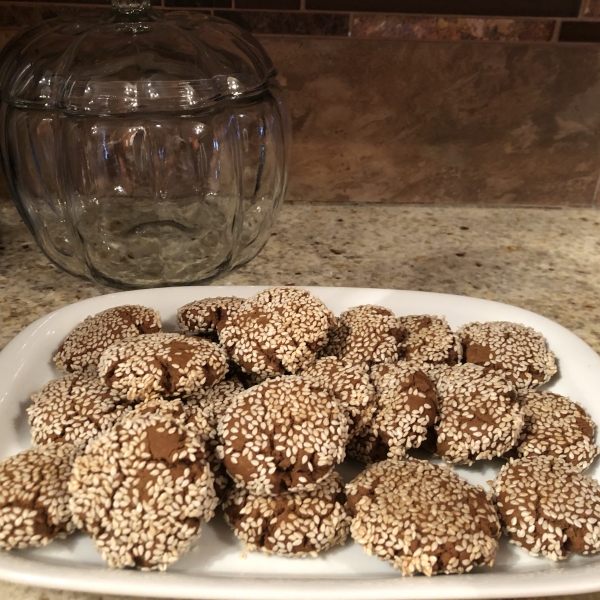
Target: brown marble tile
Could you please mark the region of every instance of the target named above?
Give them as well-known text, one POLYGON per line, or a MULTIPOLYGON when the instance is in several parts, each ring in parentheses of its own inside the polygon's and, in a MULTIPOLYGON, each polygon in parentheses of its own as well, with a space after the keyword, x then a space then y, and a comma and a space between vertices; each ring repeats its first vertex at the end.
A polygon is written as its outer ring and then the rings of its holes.
POLYGON ((460 17, 420 17, 401 15, 390 15, 366 14, 368 15, 355 15, 352 24, 352 36, 365 37, 455 41, 466 40, 501 41, 551 41, 556 23, 552 20, 472 18, 460 17))
POLYGON ((600 42, 600 22, 578 21, 565 21, 562 22, 559 34, 559 41, 570 42, 600 42))
POLYGON ((600 17, 600 0, 584 0, 583 16, 588 17, 600 17))
POLYGON ((294 124, 294 138, 288 199, 294 201, 326 201, 525 205, 538 206, 591 205, 600 170, 600 113, 596 106, 600 92, 599 49, 595 46, 449 43, 420 43, 394 40, 264 38, 260 40, 274 60, 286 92, 294 124))
POLYGON ((37 24, 44 20, 60 16, 87 16, 92 18, 96 16, 100 17, 107 9, 91 7, 78 7, 54 5, 46 5, 44 2, 36 5, 27 5, 3 3, 0 2, 0 23, 3 28, 21 28, 37 24))
POLYGON ((166 7, 175 7, 198 8, 231 8, 232 4, 232 0, 164 0, 166 7))
POLYGON ((347 36, 349 28, 349 16, 343 14, 323 13, 257 11, 239 11, 215 11, 215 16, 230 20, 253 33, 260 34, 282 34, 328 36, 347 36))
MULTIPOLYGON (((307 10, 326 10, 407 13, 451 15, 497 16, 529 16, 552 17, 575 17, 579 15, 580 0, 305 0, 307 10)), ((593 2, 599 0, 587 0, 593 2)))
POLYGON ((299 10, 301 7, 301 0, 235 0, 235 9, 261 9, 284 10, 299 10))

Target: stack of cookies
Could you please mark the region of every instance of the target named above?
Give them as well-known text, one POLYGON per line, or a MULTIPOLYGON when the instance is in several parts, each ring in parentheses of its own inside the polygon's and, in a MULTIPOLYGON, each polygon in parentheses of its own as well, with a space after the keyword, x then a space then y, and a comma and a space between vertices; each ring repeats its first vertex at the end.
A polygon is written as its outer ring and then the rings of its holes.
POLYGON ((467 572, 477 566, 492 566, 502 531, 527 552, 557 560, 573 552, 600 552, 600 486, 583 474, 600 451, 594 442, 595 426, 583 408, 568 398, 537 390, 557 372, 556 360, 540 334, 523 325, 504 322, 470 323, 453 332, 443 316, 394 314, 387 308, 369 305, 354 307, 336 317, 318 298, 299 288, 270 288, 247 299, 221 297, 197 300, 177 310, 178 333, 162 332, 161 318, 151 307, 121 306, 88 318, 66 337, 53 360, 64 374, 33 395, 28 411, 34 447, 0 464, 0 546, 7 549, 46 544, 79 529, 90 535, 109 566, 164 570, 188 550, 221 501, 224 518, 248 550, 291 557, 313 556, 345 542, 348 536, 407 575, 467 572), (455 464, 470 465, 495 458, 507 461, 489 490, 469 484, 450 468, 455 464), (346 485, 336 469, 348 457, 366 464, 364 471, 346 485), (445 462, 443 466, 410 455, 418 447, 445 462))

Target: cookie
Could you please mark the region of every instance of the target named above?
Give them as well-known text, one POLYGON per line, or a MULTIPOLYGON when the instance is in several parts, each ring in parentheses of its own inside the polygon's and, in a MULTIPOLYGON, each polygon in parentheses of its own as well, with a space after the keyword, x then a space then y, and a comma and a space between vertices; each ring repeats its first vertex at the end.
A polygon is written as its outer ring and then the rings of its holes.
POLYGON ((227 370, 227 355, 221 347, 206 339, 174 333, 158 333, 144 336, 140 338, 117 343, 105 350, 101 357, 97 372, 105 384, 122 394, 129 400, 149 398, 154 394, 164 395, 170 397, 185 396, 205 387, 209 387, 223 379, 227 370))
POLYGON ((426 373, 428 366, 443 365, 454 366, 462 361, 462 344, 450 328, 444 317, 425 315, 413 315, 398 317, 398 323, 404 334, 402 341, 399 346, 399 354, 401 359, 419 364, 426 373))
POLYGON ((389 450, 390 455, 401 457, 405 455, 407 449, 419 447, 426 437, 429 428, 435 424, 437 412, 437 397, 433 384, 417 365, 405 361, 404 363, 377 365, 371 368, 371 377, 376 389, 376 400, 377 408, 369 426, 374 434, 380 437, 389 450))
POLYGON ((596 480, 582 475, 571 466, 560 459, 549 456, 530 456, 505 464, 493 483, 493 488, 502 526, 511 541, 533 555, 542 555, 554 561, 564 559, 571 553, 591 554, 600 551, 600 486, 596 480))
POLYGON ((534 455, 549 455, 561 458, 579 472, 588 468, 600 450, 594 443, 595 424, 583 408, 568 398, 550 392, 529 391, 520 398, 524 419, 524 425, 516 450, 518 457, 524 457, 534 455))
POLYGON ((244 544, 247 551, 255 551, 260 550, 266 553, 290 557, 315 556, 320 552, 344 543, 349 532, 350 518, 345 509, 344 483, 339 474, 332 472, 311 491, 288 492, 277 496, 258 496, 243 488, 233 489, 224 505, 224 516, 236 535, 244 544))
POLYGON ((202 438, 205 442, 207 457, 213 473, 215 491, 219 499, 223 498, 231 480, 228 475, 219 452, 219 448, 222 442, 218 434, 218 423, 237 394, 245 390, 239 379, 232 379, 222 381, 212 387, 195 393, 185 399, 185 405, 189 415, 199 414, 206 419, 208 428, 202 438))
POLYGON ((421 572, 428 576, 440 573, 463 573, 482 565, 492 566, 498 547, 500 527, 494 506, 484 490, 465 481, 452 471, 425 461, 410 458, 406 460, 392 458, 370 466, 346 486, 347 508, 352 515, 351 534, 354 540, 365 548, 365 552, 390 563, 405 576, 421 572))
POLYGON ((322 354, 335 356, 354 364, 361 364, 369 366, 381 363, 393 363, 398 361, 399 355, 399 344, 404 338, 397 319, 391 311, 383 307, 371 305, 362 305, 347 310, 340 315, 337 325, 330 331, 328 344, 322 354))
POLYGON ((547 347, 544 337, 532 328, 516 323, 497 321, 499 322, 471 323, 458 329, 457 334, 464 348, 465 362, 480 365, 489 370, 501 371, 509 381, 513 383, 519 393, 536 388, 547 382, 557 371, 555 356, 547 347))
POLYGON ((128 339, 136 338, 142 335, 159 332, 162 326, 159 313, 150 308, 134 305, 124 305, 105 310, 93 316, 88 317, 67 335, 59 347, 53 359, 58 369, 63 372, 82 372, 96 369, 101 355, 104 350, 116 342, 128 339))
POLYGON ((355 365, 331 356, 321 358, 301 372, 302 377, 311 381, 330 392, 341 405, 349 419, 349 438, 366 427, 373 415, 376 408, 375 399, 375 390, 370 380, 369 375, 364 365, 355 365))
POLYGON ((216 297, 197 300, 180 307, 177 311, 177 323, 180 329, 184 332, 208 337, 214 341, 218 341, 218 336, 219 332, 225 323, 228 317, 240 308, 244 300, 233 296, 229 297, 216 297))
POLYGON ((70 504, 77 526, 90 534, 103 558, 112 567, 137 567, 145 570, 152 569, 164 570, 187 552, 192 542, 199 537, 202 523, 213 516, 217 501, 213 486, 213 477, 205 456, 205 448, 193 428, 183 425, 177 416, 156 412, 141 412, 128 414, 108 432, 94 440, 87 446, 84 454, 75 461, 68 489, 72 496, 70 504))
POLYGON ((75 530, 75 525, 69 505, 68 483, 73 463, 79 451, 77 447, 70 444, 49 444, 30 449, 8 458, 0 463, 0 548, 8 549, 32 546, 44 546, 56 538, 64 538, 75 530))
POLYGON ((111 428, 129 408, 130 404, 119 392, 108 387, 96 377, 83 373, 74 373, 49 382, 38 392, 31 396, 33 404, 28 407, 27 411, 33 443, 39 445, 54 443, 84 444, 111 428))
POLYGON ((389 451, 389 447, 380 436, 378 432, 368 426, 350 439, 346 447, 346 453, 347 457, 357 460, 366 464, 370 464, 384 460, 388 457, 389 451))
POLYGON ((348 434, 348 422, 343 410, 331 394, 299 376, 288 376, 269 380, 237 395, 227 409, 219 424, 219 433, 223 441, 222 456, 227 470, 238 486, 244 487, 256 495, 276 495, 289 491, 312 490, 338 464, 343 461, 348 434))
POLYGON ((220 332, 220 340, 235 361, 248 373, 254 373, 260 376, 275 376, 285 374, 294 374, 314 361, 319 351, 327 342, 329 329, 335 322, 333 314, 319 299, 303 289, 282 287, 269 289, 258 293, 244 302, 240 309, 229 317, 220 332))
POLYGON ((499 373, 474 364, 465 364, 440 370, 437 374, 436 385, 439 409, 439 420, 435 428, 437 435, 436 453, 448 463, 465 463, 470 464, 476 460, 484 460, 502 455, 516 444, 523 425, 523 417, 514 386, 499 373))

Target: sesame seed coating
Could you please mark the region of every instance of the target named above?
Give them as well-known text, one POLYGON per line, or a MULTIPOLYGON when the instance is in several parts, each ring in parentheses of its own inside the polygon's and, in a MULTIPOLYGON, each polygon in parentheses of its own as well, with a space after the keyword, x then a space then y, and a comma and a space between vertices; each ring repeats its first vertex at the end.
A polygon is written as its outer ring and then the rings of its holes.
POLYGON ((333 314, 320 300, 308 292, 297 288, 278 287, 262 291, 245 301, 238 311, 229 317, 220 332, 220 340, 233 358, 246 372, 269 376, 291 373, 295 373, 315 360, 318 352, 327 342, 328 331, 335 321, 333 314))
POLYGON ((105 310, 93 316, 89 316, 69 333, 62 343, 53 359, 58 369, 63 372, 78 372, 96 369, 101 355, 104 350, 116 342, 137 337, 144 334, 160 332, 162 325, 159 313, 150 308, 136 305, 124 305, 105 310))
POLYGON ((177 311, 177 323, 179 327, 183 332, 196 334, 205 336, 209 336, 216 342, 218 338, 218 333, 222 328, 229 316, 235 313, 241 306, 244 300, 233 296, 229 297, 216 297, 197 300, 180 307, 177 311))
POLYGON ((375 398, 375 389, 371 382, 365 365, 355 365, 332 356, 321 358, 301 372, 301 376, 313 382, 332 393, 345 411, 349 421, 349 438, 353 437, 356 431, 360 431, 368 425, 376 409, 375 398))
POLYGON ((462 362, 462 345, 450 328, 445 318, 431 315, 400 316, 397 321, 404 332, 404 337, 399 347, 400 356, 405 360, 420 364, 425 373, 428 365, 434 365, 443 364, 452 366, 462 362))
POLYGON ((201 388, 211 386, 223 379, 227 370, 227 355, 221 347, 205 339, 174 333, 158 333, 131 340, 116 343, 103 352, 98 368, 99 375, 108 386, 124 394, 128 400, 149 398, 156 393, 174 397, 188 395, 201 388))
POLYGON ((397 362, 399 357, 399 344, 404 336, 392 311, 382 307, 371 305, 362 305, 349 309, 341 314, 337 324, 329 333, 329 342, 322 354, 335 356, 340 359, 344 359, 354 364, 365 364, 369 366, 380 363, 390 363, 397 362))
POLYGON ((437 413, 437 396, 433 385, 427 376, 420 370, 419 366, 409 362, 393 364, 377 365, 371 368, 371 377, 375 385, 377 396, 377 409, 370 424, 373 433, 379 436, 388 447, 390 456, 404 457, 407 448, 419 447, 427 436, 428 428, 435 424, 437 413))
POLYGON ((227 409, 219 424, 219 433, 223 441, 221 450, 225 466, 237 485, 246 488, 256 495, 275 495, 288 491, 312 490, 338 464, 344 459, 348 433, 348 420, 339 404, 331 394, 299 376, 287 376, 269 380, 237 395, 227 409))
POLYGON ((67 443, 78 444, 85 443, 112 427, 129 408, 130 402, 125 399, 121 393, 106 386, 100 379, 85 373, 73 373, 47 383, 39 392, 32 394, 31 398, 33 402, 27 409, 32 439, 35 445, 53 443, 67 443))
POLYGON ((370 466, 346 486, 348 511, 353 515, 351 534, 355 541, 364 547, 366 554, 375 556, 390 563, 405 576, 421 572, 428 576, 440 573, 464 573, 479 565, 492 566, 498 547, 500 528, 497 515, 491 500, 482 488, 470 484, 449 469, 428 462, 410 458, 406 460, 392 458, 370 466))
POLYGON ((576 403, 566 397, 547 392, 530 391, 519 398, 524 416, 524 426, 516 449, 518 456, 523 457, 531 455, 549 455, 560 457, 578 471, 585 470, 599 453, 600 449, 594 442, 595 424, 584 409, 576 403))
POLYGON ((513 384, 496 371, 488 371, 483 367, 473 364, 466 364, 453 367, 447 367, 436 372, 436 387, 438 395, 439 420, 435 428, 437 435, 436 453, 448 462, 470 464, 476 460, 483 460, 502 455, 516 444, 523 425, 523 417, 513 384))
POLYGON ((258 496, 243 488, 234 488, 224 504, 224 516, 236 535, 245 545, 247 551, 260 550, 268 554, 293 557, 315 556, 320 552, 345 542, 349 531, 350 519, 344 506, 346 499, 343 480, 339 474, 332 472, 311 491, 288 492, 277 496, 258 496))
POLYGON ((529 456, 504 465, 493 484, 495 499, 503 529, 512 542, 533 555, 543 555, 554 561, 566 558, 570 552, 588 554, 600 552, 600 487, 597 481, 581 474, 561 459, 549 456, 529 456))
POLYGON ((547 349, 544 337, 533 329, 522 324, 498 321, 483 323, 470 323, 458 329, 457 334, 464 348, 465 361, 483 366, 489 370, 496 370, 504 372, 507 379, 515 385, 518 393, 523 393, 529 389, 534 389, 547 382, 557 371, 554 353, 547 349))
POLYGON ((84 454, 75 461, 68 488, 72 496, 70 504, 77 526, 90 534, 103 558, 111 567, 134 567, 164 570, 188 550, 192 542, 199 536, 202 522, 212 518, 217 502, 213 486, 213 477, 205 456, 204 444, 199 440, 194 429, 181 423, 180 419, 163 411, 152 413, 142 411, 130 413, 109 431, 88 444, 84 454))
POLYGON ((32 546, 44 546, 56 538, 64 538, 75 530, 75 526, 69 504, 68 482, 74 460, 80 449, 72 444, 49 444, 23 451, 16 455, 6 458, 0 465, 0 548, 8 549, 32 546))
POLYGON ((374 431, 369 425, 367 427, 350 439, 346 447, 346 453, 347 457, 363 462, 366 464, 370 464, 384 460, 388 457, 389 449, 388 445, 382 439, 378 431, 374 431))
POLYGON ((202 436, 206 446, 207 459, 213 472, 215 490, 219 499, 222 499, 231 481, 220 455, 219 446, 223 443, 218 433, 218 423, 237 394, 245 390, 239 379, 232 379, 222 381, 210 388, 198 391, 185 399, 186 409, 190 415, 200 414, 206 421, 208 427, 202 436))

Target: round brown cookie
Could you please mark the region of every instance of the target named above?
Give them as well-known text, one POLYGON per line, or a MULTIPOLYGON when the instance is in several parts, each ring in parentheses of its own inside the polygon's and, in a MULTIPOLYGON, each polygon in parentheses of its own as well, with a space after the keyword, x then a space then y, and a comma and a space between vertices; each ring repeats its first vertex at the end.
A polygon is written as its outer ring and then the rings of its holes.
POLYGON ((405 335, 399 347, 400 357, 405 360, 420 364, 425 371, 428 366, 443 364, 452 366, 462 362, 462 345, 450 328, 444 317, 424 315, 399 316, 398 322, 405 335))
POLYGON ((408 362, 403 363, 376 365, 371 369, 371 377, 376 388, 377 400, 377 409, 370 424, 373 433, 379 436, 388 447, 390 455, 401 457, 405 455, 407 449, 419 447, 426 437, 429 428, 435 424, 437 412, 437 396, 433 385, 427 376, 420 370, 419 366, 408 362))
POLYGON ((305 290, 291 287, 282 287, 264 290, 245 301, 239 310, 229 317, 220 332, 220 340, 232 357, 246 372, 266 376, 295 373, 315 360, 318 352, 326 343, 329 329, 336 322, 333 314, 320 300, 305 290))
POLYGON ((227 470, 237 484, 258 495, 275 495, 288 491, 312 490, 338 464, 343 461, 348 434, 348 422, 343 410, 331 394, 298 375, 272 379, 238 394, 228 407, 219 423, 219 433, 223 439, 222 456, 227 470))
POLYGON ((524 416, 524 426, 518 441, 516 451, 518 456, 523 457, 533 455, 549 455, 561 458, 578 471, 583 471, 589 466, 600 451, 599 447, 594 444, 595 424, 583 408, 568 398, 549 392, 530 391, 519 398, 524 416))
POLYGON ((346 453, 347 457, 369 464, 384 460, 388 457, 389 449, 388 445, 384 442, 378 432, 374 431, 369 424, 367 427, 350 439, 346 447, 346 453))
POLYGON ((68 483, 73 463, 79 451, 78 447, 68 444, 49 444, 27 450, 6 459, 0 463, 0 548, 8 549, 32 546, 44 546, 56 538, 64 538, 75 530, 75 525, 69 505, 68 483))
POLYGON ((245 389, 238 379, 223 380, 212 387, 198 392, 185 399, 185 405, 189 415, 199 414, 206 419, 209 427, 207 435, 203 438, 206 444, 207 457, 214 475, 214 485, 218 498, 222 499, 231 481, 220 455, 219 446, 223 443, 218 434, 218 423, 235 397, 245 389))
POLYGON ((514 543, 533 555, 543 555, 552 560, 564 559, 570 552, 588 554, 600 551, 600 486, 596 480, 582 475, 562 460, 551 456, 530 456, 505 464, 492 485, 503 529, 514 543))
POLYGON ((205 387, 211 386, 223 379, 227 370, 227 355, 221 347, 205 339, 174 333, 161 333, 143 336, 137 339, 116 343, 103 352, 98 368, 99 375, 108 386, 120 392, 129 400, 149 398, 154 394, 160 394, 171 397, 185 396, 205 387))
POLYGON ((109 431, 87 445, 84 455, 75 460, 69 486, 72 496, 70 504, 77 526, 91 535, 104 560, 112 567, 134 567, 163 570, 188 551, 191 544, 200 534, 201 523, 212 517, 217 502, 213 486, 213 477, 205 457, 205 449, 194 428, 182 424, 177 416, 163 413, 130 413, 109 431))
POLYGON ((340 360, 335 357, 331 356, 321 358, 301 372, 301 376, 328 390, 336 399, 345 411, 349 421, 349 438, 353 437, 355 433, 365 428, 370 421, 376 408, 375 399, 375 389, 370 381, 368 373, 364 365, 354 365, 346 361, 340 360))
POLYGON ((197 300, 180 307, 177 311, 177 323, 180 329, 185 332, 204 336, 208 336, 216 342, 218 339, 218 334, 225 323, 228 317, 240 308, 244 300, 233 296, 229 297, 216 297, 197 300))
POLYGON ((436 453, 449 463, 465 463, 470 464, 476 460, 484 460, 502 455, 516 444, 523 425, 523 417, 514 386, 499 373, 474 364, 466 364, 439 370, 437 374, 436 387, 438 395, 439 419, 435 428, 437 435, 436 453))
POLYGON ((328 344, 322 354, 335 356, 340 359, 344 359, 354 364, 364 364, 369 366, 381 363, 393 363, 398 361, 399 355, 399 344, 404 338, 397 319, 391 311, 383 307, 371 305, 363 305, 348 309, 340 315, 337 325, 330 331, 328 344))
POLYGON ((27 409, 33 444, 62 443, 82 444, 111 428, 129 408, 130 404, 119 392, 108 387, 96 377, 82 373, 74 373, 49 382, 38 392, 31 396, 33 403, 27 409))
POLYGON ((58 369, 63 372, 78 372, 96 369, 101 355, 104 350, 116 342, 137 337, 141 335, 159 332, 162 326, 159 313, 150 308, 134 305, 124 305, 108 309, 86 319, 71 331, 63 341, 53 359, 58 369))
POLYGON ((224 516, 236 535, 245 545, 246 550, 252 551, 260 550, 268 554, 292 557, 313 556, 334 546, 344 544, 349 530, 350 518, 345 509, 344 483, 340 475, 333 471, 311 491, 302 491, 274 496, 258 496, 243 488, 234 488, 224 504, 224 516))
MULTIPOLYGON (((222 499, 231 481, 216 450, 220 443, 216 433, 216 421, 213 408, 205 404, 191 402, 187 398, 185 403, 180 399, 165 399, 158 396, 147 400, 137 405, 131 414, 134 415, 141 414, 160 415, 173 418, 192 431, 205 446, 204 458, 209 464, 213 477, 213 484, 217 498, 222 499)), ((227 382, 221 382, 214 387, 219 387, 227 382)))
POLYGON ((402 460, 393 458, 370 466, 346 486, 347 509, 353 516, 351 534, 355 541, 364 547, 366 553, 389 562, 405 576, 421 572, 427 575, 469 572, 474 566, 486 565, 492 566, 498 547, 500 527, 494 506, 484 490, 470 484, 448 468, 440 467, 428 462, 414 459, 402 460))
POLYGON ((465 361, 482 366, 489 370, 502 371, 507 379, 513 383, 519 393, 536 388, 548 381, 557 371, 554 353, 547 349, 545 340, 541 334, 529 327, 516 323, 497 321, 499 322, 471 323, 458 329, 457 334, 463 346, 465 361))

